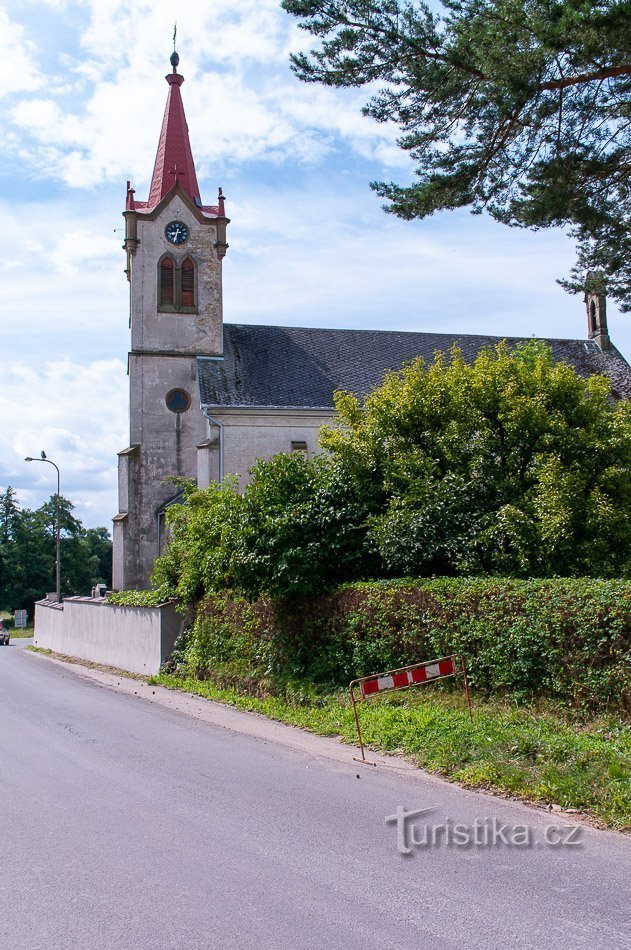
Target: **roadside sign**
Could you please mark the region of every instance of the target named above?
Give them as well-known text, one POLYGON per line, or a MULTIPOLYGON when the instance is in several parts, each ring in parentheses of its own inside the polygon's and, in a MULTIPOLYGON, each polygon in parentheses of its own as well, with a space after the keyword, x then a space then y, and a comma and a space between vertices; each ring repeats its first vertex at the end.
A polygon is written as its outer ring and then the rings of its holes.
POLYGON ((453 654, 439 659, 421 662, 380 674, 375 674, 355 679, 349 684, 349 688, 362 758, 354 760, 373 765, 377 763, 366 761, 356 702, 366 700, 373 695, 394 690, 399 690, 436 681, 444 678, 462 675, 469 715, 472 719, 471 704, 464 660, 459 654, 453 654), (355 689, 359 689, 359 695, 355 696, 355 689))
POLYGON ((28 618, 28 614, 25 609, 21 609, 14 612, 14 627, 17 629, 23 629, 27 627, 28 618))

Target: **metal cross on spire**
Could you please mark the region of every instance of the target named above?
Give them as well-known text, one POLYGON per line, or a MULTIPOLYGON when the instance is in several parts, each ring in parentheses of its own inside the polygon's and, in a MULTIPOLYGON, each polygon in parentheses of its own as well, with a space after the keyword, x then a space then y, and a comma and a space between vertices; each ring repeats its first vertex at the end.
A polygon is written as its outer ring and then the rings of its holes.
POLYGON ((174 24, 173 39, 173 53, 171 54, 170 61, 173 68, 173 72, 176 73, 179 62, 179 56, 176 50, 177 30, 177 20, 174 24))

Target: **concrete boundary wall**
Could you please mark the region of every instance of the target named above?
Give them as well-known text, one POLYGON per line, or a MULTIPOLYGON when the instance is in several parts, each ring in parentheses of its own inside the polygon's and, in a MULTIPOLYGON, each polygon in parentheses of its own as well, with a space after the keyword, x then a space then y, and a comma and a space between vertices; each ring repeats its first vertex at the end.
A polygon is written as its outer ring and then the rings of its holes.
POLYGON ((161 665, 169 656, 180 631, 182 621, 175 611, 175 604, 171 603, 149 608, 129 607, 109 605, 101 598, 73 597, 64 600, 62 606, 46 600, 35 603, 34 646, 142 675, 152 675, 158 672, 161 665))

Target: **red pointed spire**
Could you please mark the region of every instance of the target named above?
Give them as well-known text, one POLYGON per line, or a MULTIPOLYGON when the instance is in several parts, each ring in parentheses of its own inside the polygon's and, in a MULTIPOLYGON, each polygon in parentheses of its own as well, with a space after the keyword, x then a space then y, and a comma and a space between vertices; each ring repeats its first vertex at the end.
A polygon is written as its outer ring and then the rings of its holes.
POLYGON ((189 137, 188 130, 180 89, 185 77, 177 73, 178 56, 174 53, 171 59, 173 66, 173 72, 165 77, 170 87, 166 105, 147 207, 152 210, 169 191, 177 180, 181 187, 197 205, 201 207, 201 199, 189 137))

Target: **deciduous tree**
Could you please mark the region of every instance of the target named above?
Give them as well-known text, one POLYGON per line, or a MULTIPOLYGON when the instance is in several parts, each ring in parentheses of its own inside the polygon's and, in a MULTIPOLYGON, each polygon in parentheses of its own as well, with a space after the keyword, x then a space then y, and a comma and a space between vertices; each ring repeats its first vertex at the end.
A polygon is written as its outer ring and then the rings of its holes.
POLYGON ((338 425, 322 433, 322 442, 360 492, 371 497, 370 535, 383 559, 386 574, 422 576, 454 573, 523 576, 617 575, 631 568, 631 416, 629 403, 612 403, 609 381, 603 377, 581 378, 570 366, 554 362, 547 346, 534 342, 513 351, 505 343, 482 352, 473 363, 466 363, 456 347, 449 356, 440 353, 429 367, 420 359, 391 375, 361 406, 355 395, 337 395, 338 425))
POLYGON ((460 575, 531 577, 628 575, 631 570, 631 409, 629 403, 614 403, 608 378, 581 378, 572 367, 553 361, 548 345, 533 341, 514 350, 505 343, 481 352, 473 363, 466 363, 458 349, 437 354, 432 365, 418 359, 391 375, 363 402, 349 392, 336 394, 337 424, 321 430, 321 443, 328 453, 309 459, 295 452, 258 463, 242 496, 233 481, 202 490, 186 486, 183 504, 169 508, 170 545, 156 564, 153 581, 163 597, 176 596, 190 605, 206 594, 230 587, 254 600, 263 593, 276 598, 316 595, 347 581, 407 576, 460 575))
MULTIPOLYGON (((8 488, 0 498, 0 608, 12 610, 25 607, 32 615, 34 602, 55 588, 56 496, 52 497, 37 510, 19 509, 13 489, 8 488)), ((111 586, 111 541, 106 528, 84 529, 80 521, 73 516, 73 504, 62 496, 60 500, 61 552, 61 573, 62 595, 89 593, 94 584, 101 582, 111 586)))

